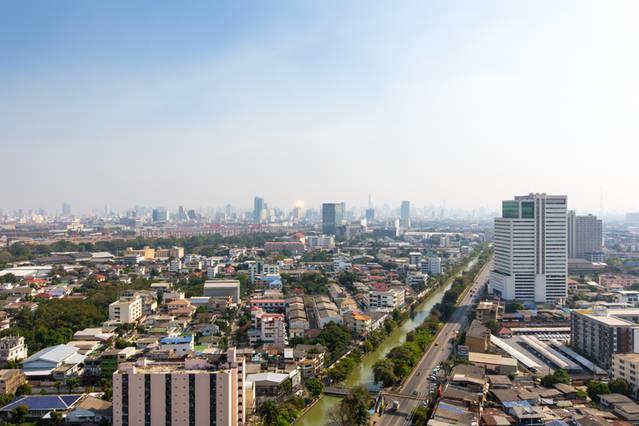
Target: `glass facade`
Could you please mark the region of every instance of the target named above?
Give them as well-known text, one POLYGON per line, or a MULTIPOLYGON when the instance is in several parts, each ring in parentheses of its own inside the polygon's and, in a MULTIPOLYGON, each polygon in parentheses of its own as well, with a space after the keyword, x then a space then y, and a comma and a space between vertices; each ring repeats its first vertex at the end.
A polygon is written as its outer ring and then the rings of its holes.
POLYGON ((533 219, 534 217, 534 201, 522 201, 521 206, 521 217, 525 219, 533 219))
POLYGON ((517 201, 503 201, 502 206, 502 217, 505 218, 519 218, 519 202, 517 201))

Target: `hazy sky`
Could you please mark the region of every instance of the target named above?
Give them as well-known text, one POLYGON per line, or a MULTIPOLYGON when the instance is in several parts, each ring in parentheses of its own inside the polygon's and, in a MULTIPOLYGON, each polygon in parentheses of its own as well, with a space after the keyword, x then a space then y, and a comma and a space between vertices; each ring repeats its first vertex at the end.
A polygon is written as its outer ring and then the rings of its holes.
POLYGON ((0 208, 34 207, 57 208, 64 199, 77 210, 108 204, 119 209, 137 204, 200 207, 230 204, 247 208, 257 193, 272 204, 288 207, 300 198, 310 207, 329 200, 365 205, 369 193, 377 203, 409 199, 417 206, 446 203, 452 208, 497 207, 502 199, 521 193, 540 192, 568 194, 571 208, 598 213, 602 191, 607 211, 639 210, 639 54, 639 2, 535 1, 325 1, 191 2, 125 1, 14 1, 0 1, 0 169, 5 180, 0 193, 0 208))

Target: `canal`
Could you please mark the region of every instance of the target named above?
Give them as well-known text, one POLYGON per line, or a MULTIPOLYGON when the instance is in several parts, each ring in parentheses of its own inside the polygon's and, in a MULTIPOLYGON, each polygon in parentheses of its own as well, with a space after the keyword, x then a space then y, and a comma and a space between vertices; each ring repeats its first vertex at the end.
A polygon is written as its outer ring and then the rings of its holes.
MULTIPOLYGON (((347 377, 341 385, 349 388, 360 385, 367 387, 374 385, 373 372, 373 364, 384 357, 391 349, 405 342, 407 334, 419 326, 428 316, 432 308, 441 301, 446 290, 451 287, 453 281, 451 278, 446 286, 441 287, 429 296, 427 300, 418 306, 414 318, 406 320, 403 324, 392 332, 376 350, 363 356, 360 364, 347 377)), ((330 423, 330 414, 340 402, 340 398, 324 396, 294 424, 301 426, 322 426, 330 423)), ((475 262, 474 258, 465 269, 469 269, 475 262)))

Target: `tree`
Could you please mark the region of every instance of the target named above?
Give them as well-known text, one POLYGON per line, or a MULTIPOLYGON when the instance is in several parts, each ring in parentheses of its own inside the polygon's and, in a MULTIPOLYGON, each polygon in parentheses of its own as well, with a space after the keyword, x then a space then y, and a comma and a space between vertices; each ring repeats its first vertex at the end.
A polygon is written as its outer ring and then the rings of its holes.
POLYGON ((495 320, 493 319, 492 319, 485 321, 484 324, 491 332, 492 334, 496 334, 500 327, 499 323, 495 320))
POLYGON ((568 384, 570 382, 570 378, 566 370, 562 369, 558 369, 551 375, 547 375, 542 378, 542 385, 549 388, 553 386, 558 383, 568 384))
POLYGON ((369 417, 370 395, 364 387, 359 386, 353 388, 350 395, 344 398, 341 402, 338 410, 334 413, 333 420, 342 426, 364 426, 369 424, 369 417))
POLYGON ((505 306, 505 312, 508 313, 514 313, 518 311, 519 310, 523 310, 524 306, 520 303, 516 301, 515 302, 507 303, 505 306))
POLYGON ((292 391, 292 383, 290 379, 287 379, 281 383, 280 388, 281 392, 286 395, 291 393, 292 391))
POLYGON ((60 392, 63 384, 61 383, 63 382, 57 381, 56 381, 54 385, 56 389, 58 394, 62 393, 60 392))
POLYGON ((374 379, 376 383, 381 383, 383 387, 389 387, 397 383, 398 379, 395 373, 395 365, 393 360, 387 358, 377 361, 373 366, 374 379))
POLYGON ((79 384, 79 379, 74 377, 72 377, 67 379, 66 380, 66 385, 70 394, 79 384))
POLYGON ((428 411, 425 407, 421 406, 419 406, 413 410, 412 417, 412 425, 417 426, 426 426, 428 421, 428 411))
POLYGON ((29 410, 27 406, 25 405, 20 405, 11 410, 11 414, 14 418, 17 424, 18 423, 22 423, 26 415, 28 414, 29 410))
POLYGON ((51 423, 54 425, 59 425, 63 423, 64 418, 61 412, 57 411, 53 411, 50 415, 51 419, 51 423))
POLYGON ((607 383, 602 382, 593 380, 588 383, 587 388, 587 392, 589 397, 594 401, 598 401, 598 396, 601 395, 610 394, 611 392, 609 388, 607 383))
POLYGON ((32 393, 32 388, 31 384, 27 383, 24 383, 17 388, 15 394, 17 396, 27 395, 31 395, 32 393))
POLYGON ((323 385, 322 383, 319 379, 313 378, 306 381, 305 386, 309 392, 311 396, 315 398, 319 396, 320 396, 323 391, 323 385))
POLYGON ((267 400, 260 405, 258 409, 258 413, 262 419, 262 424, 266 426, 270 426, 278 424, 279 411, 276 402, 271 400, 267 400))
POLYGON ((608 384, 611 393, 617 393, 622 394, 628 396, 632 396, 633 392, 632 386, 626 380, 622 378, 612 379, 608 384))

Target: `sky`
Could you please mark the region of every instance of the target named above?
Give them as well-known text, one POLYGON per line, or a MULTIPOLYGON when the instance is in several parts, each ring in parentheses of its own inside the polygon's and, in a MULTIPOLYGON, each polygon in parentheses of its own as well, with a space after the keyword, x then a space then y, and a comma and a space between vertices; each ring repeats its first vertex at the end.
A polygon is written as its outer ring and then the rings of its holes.
POLYGON ((503 199, 532 192, 567 194, 570 207, 582 212, 618 212, 639 210, 639 119, 639 29, 639 3, 632 1, 476 1, 282 1, 202 2, 114 1, 105 2, 8 0, 0 3, 0 170, 5 179, 0 191, 0 208, 58 208, 66 200, 76 212, 106 205, 121 209, 136 205, 201 207, 231 205, 250 208, 254 195, 263 196, 269 204, 291 208, 298 199, 311 208, 323 202, 344 201, 350 205, 366 205, 369 193, 375 203, 397 205, 406 198, 416 206, 443 204, 459 209, 497 208, 503 199))

